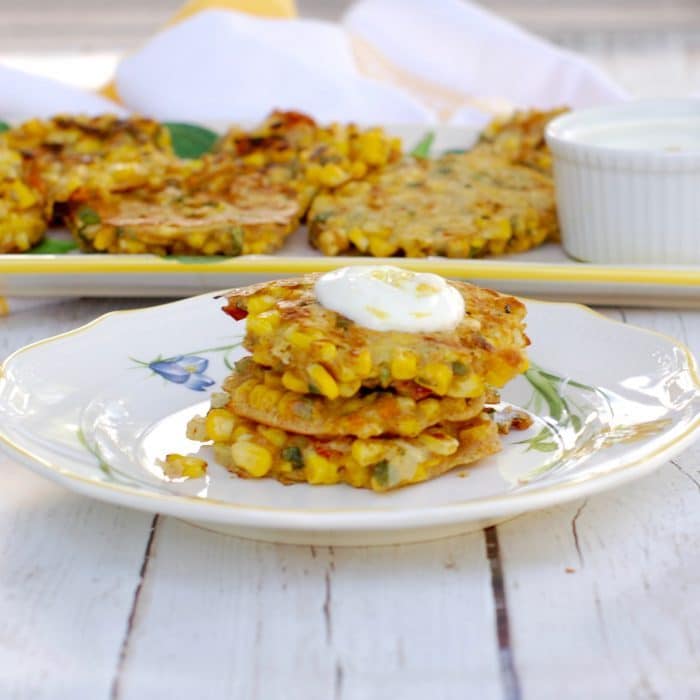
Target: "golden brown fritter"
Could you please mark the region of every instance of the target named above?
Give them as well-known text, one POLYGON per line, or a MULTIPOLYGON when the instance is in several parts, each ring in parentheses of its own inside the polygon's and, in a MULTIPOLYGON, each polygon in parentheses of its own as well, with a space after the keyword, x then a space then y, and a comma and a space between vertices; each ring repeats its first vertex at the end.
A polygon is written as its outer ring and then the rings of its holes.
POLYGON ((349 436, 324 439, 291 433, 239 417, 226 409, 212 408, 205 417, 194 417, 188 425, 188 438, 204 442, 213 440, 214 455, 219 463, 241 477, 272 477, 285 483, 306 482, 313 484, 346 483, 356 487, 383 491, 434 478, 456 466, 468 464, 500 451, 497 427, 484 413, 465 423, 453 423, 432 426, 413 438, 387 437, 364 439, 349 436))
POLYGON ((263 171, 276 183, 285 183, 297 191, 301 208, 304 213, 315 193, 320 190, 337 187, 350 180, 362 178, 398 160, 401 155, 400 139, 389 137, 381 128, 361 129, 353 124, 332 124, 321 127, 309 116, 296 112, 275 111, 259 126, 249 131, 234 127, 223 136, 217 147, 217 151, 235 161, 236 169, 263 171))
POLYGON ((435 255, 463 258, 528 250, 558 235, 553 183, 551 178, 524 167, 513 165, 500 158, 481 153, 448 154, 433 160, 409 159, 383 170, 370 181, 351 182, 314 200, 308 215, 310 242, 327 256, 354 253, 382 257, 401 255, 416 257, 435 255))
POLYGON ((19 152, 0 145, 0 253, 20 253, 24 252, 40 241, 47 227, 47 223, 43 213, 43 200, 41 194, 27 183, 24 173, 23 158, 19 152))
POLYGON ((234 256, 246 253, 270 252, 281 246, 286 238, 298 225, 297 205, 293 200, 270 193, 267 198, 261 189, 252 190, 250 203, 239 199, 235 204, 203 194, 194 194, 172 187, 156 191, 145 190, 70 205, 65 220, 67 225, 84 251, 92 252, 173 254, 184 255, 221 255, 234 256))
POLYGON ((379 390, 359 393, 360 380, 349 386, 346 396, 333 400, 318 395, 302 394, 286 389, 281 375, 256 365, 251 358, 245 358, 237 364, 234 372, 224 381, 223 389, 229 397, 225 408, 238 416, 290 432, 318 437, 353 436, 367 438, 383 435, 414 437, 434 424, 445 422, 466 422, 481 413, 484 405, 483 397, 471 399, 426 397, 418 400, 389 391, 379 390))
POLYGON ((413 397, 431 394, 456 398, 474 398, 483 395, 488 386, 500 387, 528 367, 524 349, 528 343, 524 324, 525 306, 517 299, 461 282, 449 282, 464 298, 466 310, 464 319, 453 332, 411 333, 369 330, 322 306, 315 299, 313 286, 319 275, 307 275, 301 278, 268 282, 232 291, 226 294, 228 302, 223 311, 238 319, 247 317, 247 330, 244 345, 251 353, 255 362, 281 373, 285 388, 302 393, 316 393, 332 399, 345 395, 359 381, 362 386, 399 387, 406 384, 414 385, 413 397))
POLYGON ((95 117, 60 115, 48 120, 32 119, 0 134, 0 144, 20 151, 28 162, 30 183, 44 195, 49 216, 54 205, 97 193, 103 196, 137 187, 161 187, 171 174, 170 168, 177 162, 172 152, 169 130, 157 122, 140 117, 120 118, 113 115, 103 115, 95 117))
POLYGON ((565 106, 547 111, 530 110, 518 111, 506 118, 496 119, 489 124, 480 135, 475 151, 499 156, 512 163, 529 167, 546 174, 551 174, 552 166, 551 154, 545 140, 545 129, 549 121, 569 110, 565 106))

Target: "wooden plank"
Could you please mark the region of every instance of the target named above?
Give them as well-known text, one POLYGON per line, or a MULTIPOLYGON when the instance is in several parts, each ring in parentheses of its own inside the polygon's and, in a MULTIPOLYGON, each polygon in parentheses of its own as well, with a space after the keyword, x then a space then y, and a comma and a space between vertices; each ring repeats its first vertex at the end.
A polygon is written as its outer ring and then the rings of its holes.
MULTIPOLYGON (((542 698, 694 698, 700 696, 700 466, 700 446, 696 445, 657 473, 615 491, 524 517, 498 528, 504 563, 516 668, 525 697, 542 698)), ((622 311, 628 322, 675 334, 697 349, 700 345, 700 314, 690 312, 679 314, 633 310, 622 311)))
POLYGON ((0 455, 2 486, 0 500, 0 698, 92 700, 109 696, 138 577, 151 516, 122 509, 74 495, 26 471, 0 455))
POLYGON ((128 700, 146 697, 223 697, 325 700, 332 698, 464 698, 477 689, 479 699, 501 697, 489 573, 481 533, 421 545, 365 549, 297 547, 254 543, 214 534, 171 519, 164 519, 157 534, 119 683, 119 697, 128 700))
MULTIPOLYGON (((107 698, 114 680, 120 648, 124 638, 152 516, 117 508, 71 494, 11 462, 10 458, 0 455, 3 484, 0 494, 0 678, 0 698, 107 698)), ((119 305, 119 300, 86 301, 76 300, 70 303, 47 303, 0 319, 0 358, 26 344, 83 324, 119 305)), ((131 301, 132 306, 150 303, 131 301)))

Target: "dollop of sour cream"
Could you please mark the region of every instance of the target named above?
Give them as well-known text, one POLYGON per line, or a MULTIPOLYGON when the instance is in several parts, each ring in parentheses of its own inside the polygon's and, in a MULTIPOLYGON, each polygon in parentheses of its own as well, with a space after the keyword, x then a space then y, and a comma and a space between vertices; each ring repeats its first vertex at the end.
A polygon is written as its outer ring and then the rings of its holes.
POLYGON ((439 276, 428 273, 417 273, 390 266, 353 266, 338 269, 323 275, 316 282, 314 292, 319 304, 346 317, 363 327, 379 331, 424 332, 450 331, 455 329, 465 315, 464 301, 460 293, 439 276))

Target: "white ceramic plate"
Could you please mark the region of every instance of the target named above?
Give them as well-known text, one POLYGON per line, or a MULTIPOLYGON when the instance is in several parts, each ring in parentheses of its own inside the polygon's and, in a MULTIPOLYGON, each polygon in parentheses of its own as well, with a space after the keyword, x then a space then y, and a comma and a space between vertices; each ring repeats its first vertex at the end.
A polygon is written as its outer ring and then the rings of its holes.
MULTIPOLYGON (((76 253, 60 255, 0 255, 0 295, 33 296, 184 296, 276 277, 329 270, 342 265, 364 263, 362 259, 345 257, 325 258, 308 244, 305 230, 301 229, 274 255, 244 256, 233 258, 163 258, 147 255, 88 255, 76 253)), ((700 266, 658 265, 598 265, 582 263, 567 257, 560 245, 552 243, 531 251, 479 260, 461 260, 436 257, 421 259, 391 259, 391 263, 496 287, 508 293, 590 303, 700 308, 700 266)), ((471 146, 477 131, 465 127, 417 125, 385 128, 403 139, 406 149, 411 149, 431 128, 436 132, 432 153, 471 146)), ((221 125, 211 124, 211 128, 222 131, 221 125)))
POLYGON ((169 514, 241 536, 281 542, 343 544, 380 544, 422 540, 463 532, 522 513, 610 488, 649 472, 685 448, 700 429, 700 380, 690 352, 670 338, 613 322, 580 306, 527 301, 532 370, 506 387, 502 400, 530 410, 537 418, 532 430, 508 435, 501 453, 465 470, 457 469, 435 480, 382 495, 346 486, 284 486, 272 480, 239 479, 211 462, 207 477, 178 484, 165 479, 157 463, 167 452, 209 452, 183 437, 188 417, 206 409, 208 393, 227 375, 229 364, 242 354, 240 343, 244 327, 220 312, 221 302, 209 294, 149 309, 109 314, 84 327, 20 350, 5 362, 0 383, 0 444, 18 461, 77 492, 117 504, 169 514))

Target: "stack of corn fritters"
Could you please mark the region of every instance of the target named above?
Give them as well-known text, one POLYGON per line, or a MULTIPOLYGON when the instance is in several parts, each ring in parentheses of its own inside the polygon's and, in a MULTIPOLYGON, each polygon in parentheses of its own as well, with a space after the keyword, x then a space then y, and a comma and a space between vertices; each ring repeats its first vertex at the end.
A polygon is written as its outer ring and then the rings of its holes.
POLYGON ((380 491, 433 478, 455 466, 473 462, 499 450, 498 429, 484 408, 499 387, 527 368, 524 306, 514 298, 458 282, 449 282, 465 298, 465 316, 453 332, 417 333, 369 330, 320 305, 313 294, 317 275, 265 283, 229 292, 224 311, 236 319, 247 318, 244 345, 252 355, 238 362, 205 417, 196 417, 188 424, 188 438, 212 442, 217 461, 242 477, 272 477, 287 483, 331 484, 340 482, 380 491))

